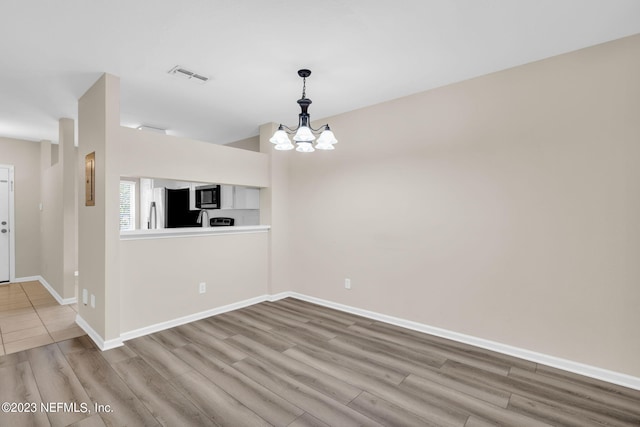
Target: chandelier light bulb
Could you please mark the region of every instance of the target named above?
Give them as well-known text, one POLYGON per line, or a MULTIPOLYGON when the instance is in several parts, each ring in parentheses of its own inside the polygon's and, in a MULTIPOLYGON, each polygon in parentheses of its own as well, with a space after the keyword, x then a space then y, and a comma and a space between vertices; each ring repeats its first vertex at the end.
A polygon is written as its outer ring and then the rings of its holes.
POLYGON ((293 144, 289 141, 287 143, 279 144, 278 143, 275 147, 276 150, 283 151, 291 150, 295 148, 293 144))
POLYGON ((275 132, 273 136, 269 141, 274 144, 278 145, 283 144, 291 144, 291 143, 288 136, 284 130, 280 129, 275 132))
POLYGON ((311 142, 300 142, 298 143, 297 144, 296 151, 299 152, 303 152, 307 153, 314 152, 315 150, 311 142))
POLYGON ((338 142, 333 133, 330 129, 325 129, 321 134, 317 141, 319 143, 317 144, 326 145, 332 145, 337 143, 338 142))
POLYGON ((331 144, 327 144, 329 143, 322 144, 319 142, 318 142, 315 147, 316 149, 321 150, 333 150, 336 148, 331 144))
POLYGON ((301 126, 296 133, 293 138, 294 141, 299 142, 310 142, 315 140, 315 137, 308 126, 301 126))

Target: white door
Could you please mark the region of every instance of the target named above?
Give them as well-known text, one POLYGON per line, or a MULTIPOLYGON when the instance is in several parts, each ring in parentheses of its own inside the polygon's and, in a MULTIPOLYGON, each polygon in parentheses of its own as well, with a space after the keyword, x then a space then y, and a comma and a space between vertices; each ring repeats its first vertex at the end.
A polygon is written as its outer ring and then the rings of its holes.
POLYGON ((10 234, 9 211, 10 189, 9 169, 4 167, 0 167, 0 282, 6 282, 10 280, 10 234))

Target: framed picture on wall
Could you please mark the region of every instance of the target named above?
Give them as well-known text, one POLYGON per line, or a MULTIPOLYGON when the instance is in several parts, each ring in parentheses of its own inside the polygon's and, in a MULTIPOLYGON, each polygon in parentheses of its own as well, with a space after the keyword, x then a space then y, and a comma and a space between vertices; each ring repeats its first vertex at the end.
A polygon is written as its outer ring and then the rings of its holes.
POLYGON ((91 152, 85 156, 85 206, 95 206, 95 152, 91 152))

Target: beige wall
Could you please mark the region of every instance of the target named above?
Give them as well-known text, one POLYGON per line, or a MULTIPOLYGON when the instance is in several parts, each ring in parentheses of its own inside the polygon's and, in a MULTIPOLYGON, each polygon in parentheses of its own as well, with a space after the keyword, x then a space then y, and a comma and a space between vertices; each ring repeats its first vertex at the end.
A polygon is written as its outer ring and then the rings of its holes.
POLYGON ((119 255, 118 219, 119 199, 119 177, 117 169, 120 148, 117 133, 119 126, 119 80, 113 76, 105 74, 80 98, 78 107, 79 119, 78 170, 83 183, 85 175, 84 167, 85 155, 95 151, 95 206, 85 206, 84 185, 79 188, 78 227, 78 264, 79 276, 78 280, 79 294, 85 289, 96 298, 96 308, 79 303, 79 315, 105 340, 118 339, 120 334, 119 255))
POLYGON ((77 193, 78 185, 77 150, 75 143, 75 124, 72 119, 64 118, 59 120, 59 145, 63 148, 59 156, 63 165, 62 176, 62 224, 63 234, 61 250, 63 254, 63 293, 60 295, 64 298, 76 298, 76 282, 75 273, 78 268, 77 228, 78 224, 77 213, 78 209, 77 205, 78 201, 77 193))
MULTIPOLYGON (((122 252, 138 243, 120 242, 118 217, 119 189, 120 177, 150 177, 199 182, 213 182, 262 187, 269 186, 268 155, 260 153, 121 127, 119 123, 119 78, 105 73, 79 100, 79 141, 78 164, 84 178, 84 157, 91 152, 96 152, 96 205, 87 207, 84 202, 84 188, 80 188, 81 199, 79 205, 79 293, 86 289, 96 297, 96 308, 80 304, 80 316, 106 341, 117 339, 124 330, 121 321, 126 323, 126 329, 151 326, 159 321, 171 320, 174 314, 181 317, 229 303, 231 297, 240 296, 244 299, 266 294, 266 271, 260 263, 266 264, 267 249, 264 243, 253 248, 245 248, 248 254, 256 250, 263 260, 249 254, 250 265, 257 264, 251 279, 242 281, 237 290, 225 295, 218 293, 190 305, 178 306, 173 310, 145 310, 138 304, 147 304, 146 299, 151 291, 154 300, 170 304, 176 294, 180 294, 184 283, 166 280, 173 276, 178 264, 166 260, 181 260, 188 263, 191 258, 185 258, 186 250, 180 239, 170 239, 166 242, 152 241, 151 245, 163 246, 162 257, 166 262, 156 263, 157 255, 153 250, 135 254, 131 259, 125 259, 131 252, 122 252), (153 290, 137 280, 141 274, 135 267, 136 266, 155 265, 157 280, 151 283, 153 290)), ((245 237, 233 235, 216 241, 208 252, 222 252, 236 244, 241 248, 245 237)), ((248 265, 244 257, 231 258, 225 267, 242 274, 248 265)), ((194 270, 198 275, 211 269, 211 260, 200 249, 202 269, 194 270)), ((198 240, 194 247, 204 241, 198 240)), ((191 277, 187 271, 184 277, 191 277)))
MULTIPOLYGON (((212 309, 243 300, 267 294, 268 233, 144 240, 125 240, 120 242, 121 332, 127 332, 212 309), (197 292, 199 282, 206 282, 209 290, 203 296, 197 292)), ((193 140, 121 127, 118 132, 121 151, 118 166, 120 176, 139 176, 198 182, 211 182, 260 187, 269 187, 269 155, 193 140)))
POLYGON ((40 197, 40 143, 36 142, 0 137, 0 164, 14 165, 15 183, 15 252, 15 272, 16 278, 36 276, 40 274, 40 213, 39 209, 40 197))
POLYGON ((48 141, 42 141, 40 150, 41 160, 40 164, 41 172, 42 203, 43 209, 40 218, 40 236, 41 240, 40 253, 41 263, 39 273, 61 298, 70 299, 75 297, 75 280, 74 273, 77 268, 76 231, 77 224, 75 203, 76 179, 77 172, 74 142, 74 122, 70 119, 59 119, 59 144, 53 145, 48 141))
POLYGON ((291 242, 289 281, 301 293, 635 376, 640 376, 640 266, 640 167, 640 35, 616 41, 326 119, 339 140, 335 151, 306 154, 291 152, 275 152, 272 156, 287 159, 289 167, 288 225, 291 242), (353 290, 343 289, 346 277, 351 278, 353 290))
POLYGON ((282 292, 291 291, 293 287, 290 281, 290 269, 289 264, 292 260, 292 255, 290 234, 293 230, 289 226, 290 216, 289 197, 289 167, 287 161, 287 157, 277 154, 269 140, 278 127, 277 123, 267 123, 260 127, 260 151, 270 156, 269 173, 270 187, 261 190, 260 199, 260 224, 272 226, 269 238, 269 255, 268 286, 269 294, 277 294, 282 292))
POLYGON ((256 152, 260 151, 260 140, 259 136, 255 136, 241 140, 232 142, 224 145, 228 147, 233 147, 256 152))
POLYGON ((62 184, 62 163, 58 161, 52 165, 52 158, 56 157, 55 151, 59 152, 58 145, 54 145, 47 141, 41 141, 41 182, 42 194, 41 198, 42 210, 40 217, 40 232, 41 244, 39 249, 41 262, 39 273, 54 290, 62 297, 64 278, 63 270, 63 254, 62 245, 64 234, 62 225, 63 221, 62 184))
POLYGON ((268 186, 268 155, 190 139, 142 131, 124 127, 118 127, 118 140, 122 146, 118 166, 119 176, 136 177, 134 176, 170 179, 195 182, 207 182, 262 187, 268 186))
POLYGON ((122 331, 127 332, 263 295, 267 294, 267 256, 268 232, 249 234, 202 236, 165 239, 139 240, 121 240, 121 254, 122 316, 122 331), (199 293, 199 282, 206 282, 207 290, 203 295, 199 293))
MULTIPOLYGON (((124 241, 120 242, 119 270, 121 287, 121 332, 126 332, 183 317, 268 293, 267 282, 268 233, 236 235, 124 241), (198 293, 199 282, 206 282, 209 290, 203 296, 198 293)), ((118 132, 122 149, 118 167, 120 176, 139 176, 198 182, 211 182, 262 187, 269 186, 269 155, 193 140, 121 127, 118 132)))

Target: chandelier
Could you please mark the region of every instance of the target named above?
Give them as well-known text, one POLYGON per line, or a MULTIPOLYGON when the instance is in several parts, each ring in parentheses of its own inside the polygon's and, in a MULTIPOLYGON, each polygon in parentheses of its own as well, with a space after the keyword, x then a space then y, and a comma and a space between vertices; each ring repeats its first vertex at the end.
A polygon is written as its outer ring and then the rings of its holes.
POLYGON ((298 75, 303 78, 302 98, 297 101, 301 109, 299 116, 298 126, 293 129, 280 124, 277 130, 269 141, 274 144, 276 150, 290 150, 295 148, 299 152, 312 152, 316 149, 323 150, 333 150, 337 141, 328 124, 322 125, 317 129, 313 129, 310 124, 310 116, 308 113, 308 107, 312 103, 311 99, 306 98, 306 78, 310 76, 311 71, 307 69, 302 69, 298 71, 298 75), (293 135, 293 141, 297 144, 293 145, 288 135, 293 135), (318 134, 320 134, 317 140, 314 149, 313 142, 318 134))

